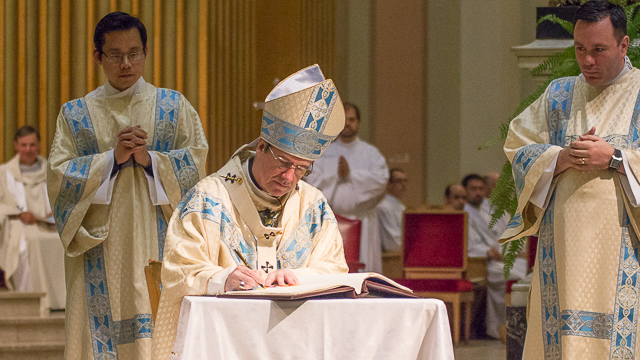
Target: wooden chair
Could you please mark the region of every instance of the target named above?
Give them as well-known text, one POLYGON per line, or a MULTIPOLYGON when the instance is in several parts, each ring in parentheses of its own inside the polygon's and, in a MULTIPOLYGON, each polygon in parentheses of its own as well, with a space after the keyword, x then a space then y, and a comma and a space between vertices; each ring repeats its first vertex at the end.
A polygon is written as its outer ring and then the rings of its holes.
POLYGON ((404 213, 403 234, 403 260, 404 278, 395 281, 414 290, 415 294, 423 297, 436 298, 452 304, 453 310, 453 344, 460 343, 461 304, 465 303, 465 343, 469 340, 471 317, 471 309, 474 298, 473 291, 473 283, 463 278, 467 265, 467 214, 461 211, 447 212, 430 210, 421 212, 408 212, 404 213))
POLYGON ((365 265, 359 261, 360 251, 360 244, 361 224, 361 220, 352 220, 336 214, 336 219, 338 223, 339 231, 343 239, 343 243, 345 256, 350 273, 357 272, 365 267, 365 265))
POLYGON ((149 264, 144 269, 152 312, 152 318, 155 324, 155 322, 158 309, 161 292, 161 278, 162 262, 150 259, 149 259, 149 264))

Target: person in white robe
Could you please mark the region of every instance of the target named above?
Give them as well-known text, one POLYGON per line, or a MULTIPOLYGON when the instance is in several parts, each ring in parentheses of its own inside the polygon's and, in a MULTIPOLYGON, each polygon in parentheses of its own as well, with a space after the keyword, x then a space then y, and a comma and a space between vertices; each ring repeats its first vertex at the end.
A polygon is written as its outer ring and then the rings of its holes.
POLYGON ((379 221, 380 237, 383 250, 389 252, 393 252, 401 250, 402 246, 402 236, 403 214, 407 207, 402 202, 402 198, 406 190, 406 185, 407 179, 405 173, 399 168, 390 169, 390 174, 386 194, 382 201, 377 205, 376 209, 379 221))
POLYGON ((463 211, 466 203, 466 191, 463 185, 457 184, 451 184, 446 187, 445 192, 445 204, 444 209, 447 211, 463 211))
POLYGON ((640 219, 639 200, 640 138, 640 71, 632 65, 626 55, 629 44, 625 11, 621 6, 603 2, 589 1, 577 10, 574 31, 575 55, 581 71, 579 76, 553 80, 543 94, 511 122, 505 145, 505 152, 511 162, 518 201, 516 212, 501 240, 510 241, 538 234, 538 249, 529 298, 526 336, 523 359, 636 359, 640 353, 638 338, 639 302, 638 223, 640 219))
POLYGON ((259 286, 298 284, 297 275, 346 273, 348 268, 345 260, 342 241, 334 214, 321 192, 300 179, 310 171, 312 163, 319 157, 344 126, 344 112, 339 95, 330 79, 325 79, 318 66, 314 65, 289 76, 274 88, 265 101, 261 134, 259 139, 238 149, 226 165, 197 184, 182 202, 171 218, 167 235, 166 252, 162 272, 162 292, 159 306, 154 348, 154 359, 169 359, 175 339, 182 298, 187 295, 215 295, 230 291, 247 290, 259 286))
POLYGON ((324 194, 335 213, 350 219, 357 219, 362 221, 360 241, 360 262, 365 264, 365 271, 382 273, 382 247, 380 239, 379 224, 376 208, 377 204, 382 200, 389 177, 389 172, 385 159, 376 147, 362 140, 357 136, 360 123, 360 116, 359 109, 353 104, 344 102, 346 120, 344 129, 338 137, 329 147, 322 157, 315 162, 313 173, 305 178, 305 181, 321 190, 324 194))
MULTIPOLYGON (((506 325, 505 295, 506 283, 504 276, 504 264, 502 254, 502 247, 499 243, 500 236, 506 228, 509 220, 508 216, 501 217, 494 226, 490 227, 493 210, 489 202, 485 197, 486 191, 484 178, 476 174, 470 174, 465 177, 462 182, 467 195, 464 209, 468 214, 468 257, 483 257, 487 259, 487 291, 485 323, 487 335, 496 339, 500 338, 498 328, 502 325, 506 325)), ((517 280, 525 278, 527 269, 526 259, 519 257, 516 261, 509 279, 517 280)), ((483 314, 479 310, 478 315, 483 314)))
POLYGON ((188 101, 177 91, 153 87, 142 78, 147 51, 145 27, 137 18, 118 11, 104 16, 96 26, 93 56, 106 75, 106 83, 84 97, 64 103, 58 117, 50 155, 48 189, 56 225, 66 254, 65 259, 67 294, 65 359, 151 359, 153 328, 151 309, 144 271, 149 259, 162 259, 168 220, 181 199, 205 173, 205 164, 208 147, 198 115, 188 101))
POLYGON ((8 287, 19 292, 41 292, 46 294, 40 301, 42 315, 47 316, 49 309, 64 309, 66 294, 64 275, 64 251, 54 223, 46 188, 47 159, 38 155, 40 151, 40 135, 37 129, 26 125, 16 131, 14 146, 17 153, 10 161, 0 166, 0 267, 5 273, 8 287))

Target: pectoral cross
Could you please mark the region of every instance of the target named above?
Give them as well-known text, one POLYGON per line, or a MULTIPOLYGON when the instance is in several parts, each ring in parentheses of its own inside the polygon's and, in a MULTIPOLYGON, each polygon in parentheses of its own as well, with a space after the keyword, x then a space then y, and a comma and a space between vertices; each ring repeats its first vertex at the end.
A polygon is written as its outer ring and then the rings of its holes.
POLYGON ((269 269, 273 269, 273 266, 269 264, 269 262, 267 261, 264 266, 261 266, 262 270, 266 273, 267 273, 268 275, 269 269))
POLYGON ((218 175, 226 181, 230 181, 233 185, 237 180, 238 184, 242 184, 243 179, 241 177, 237 177, 237 176, 235 173, 233 176, 229 173, 226 175, 227 176, 219 174, 221 175, 218 175))

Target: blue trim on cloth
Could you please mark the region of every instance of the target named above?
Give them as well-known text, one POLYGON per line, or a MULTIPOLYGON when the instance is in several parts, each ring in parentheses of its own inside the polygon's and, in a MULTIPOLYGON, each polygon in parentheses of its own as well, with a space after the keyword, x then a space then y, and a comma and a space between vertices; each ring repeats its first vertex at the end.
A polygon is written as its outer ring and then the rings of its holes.
POLYGON ((257 269, 257 255, 256 246, 244 238, 238 226, 234 221, 230 211, 223 205, 221 200, 208 193, 198 190, 192 189, 183 199, 178 207, 179 211, 179 219, 181 220, 187 215, 191 213, 197 213, 202 218, 213 222, 219 225, 219 235, 221 242, 225 244, 229 250, 232 257, 237 265, 243 265, 243 263, 234 250, 239 250, 253 269, 257 269))
POLYGON ((154 134, 153 140, 148 149, 163 152, 168 152, 174 148, 175 137, 178 124, 180 103, 181 93, 170 89, 158 88, 156 98, 154 134))
POLYGON ((309 256, 313 248, 313 239, 318 232, 320 232, 322 225, 325 221, 336 222, 335 216, 330 210, 325 198, 321 198, 309 206, 291 234, 289 238, 283 241, 277 250, 278 268, 286 269, 287 268, 293 269, 301 267, 309 256))
POLYGON ((562 336, 567 335, 587 337, 609 340, 611 337, 613 330, 613 314, 609 314, 574 310, 565 310, 561 312, 562 321, 561 326, 562 336))
POLYGON ((163 212, 161 206, 156 206, 156 223, 157 227, 158 247, 158 257, 159 261, 163 261, 163 253, 168 225, 163 212))
POLYGON ((73 210, 82 197, 89 174, 92 161, 94 154, 100 153, 91 117, 84 98, 80 98, 65 103, 62 107, 66 121, 73 139, 79 157, 70 160, 62 179, 60 191, 55 201, 53 210, 57 231, 61 235, 73 210))
POLYGON ((274 146, 282 150, 297 156, 314 160, 320 157, 323 152, 330 144, 334 137, 318 133, 287 122, 265 111, 263 111, 262 132, 261 136, 268 142, 274 146))
POLYGON ((138 314, 133 317, 134 318, 121 320, 115 323, 116 327, 117 340, 117 345, 132 343, 139 339, 148 338, 152 338, 153 330, 152 314, 138 314))
POLYGON ((639 268, 637 255, 633 247, 630 235, 631 230, 630 225, 630 221, 626 209, 624 209, 622 234, 619 265, 616 294, 615 306, 613 316, 614 321, 613 330, 613 334, 611 340, 611 347, 610 358, 615 359, 634 359, 636 346, 638 326, 638 313, 639 309, 638 296, 640 289, 638 282, 638 276, 639 268))
POLYGON ((89 176, 93 155, 89 155, 69 160, 68 164, 62 179, 61 188, 53 206, 53 213, 55 220, 55 224, 59 235, 62 236, 62 233, 73 210, 77 204, 81 199, 89 176))
POLYGON ((72 136, 78 155, 83 156, 100 153, 100 152, 90 114, 84 98, 81 98, 67 102, 63 106, 64 116, 66 120, 72 136))
POLYGON ((85 289, 87 300, 87 304, 91 334, 91 340, 93 348, 94 359, 117 359, 117 351, 118 337, 116 324, 113 320, 111 309, 106 271, 106 267, 103 245, 102 243, 84 253, 84 267, 85 289))
POLYGON ((197 167, 190 152, 187 148, 174 150, 175 139, 177 131, 179 116, 181 93, 170 89, 158 88, 156 98, 154 133, 154 137, 152 143, 147 149, 160 152, 168 155, 177 180, 180 187, 182 197, 196 184, 199 179, 199 175, 197 167))
POLYGON ((94 359, 117 359, 117 345, 132 343, 139 339, 152 338, 153 329, 152 314, 137 314, 133 318, 114 321, 111 309, 106 271, 106 265, 103 244, 100 244, 84 253, 84 266, 85 288, 94 359))
POLYGON ((168 155, 177 180, 180 187, 181 197, 184 197, 189 191, 199 180, 199 173, 195 162, 190 152, 187 148, 182 148, 184 149, 173 150, 167 153, 168 155))
POLYGON ((513 159, 512 164, 512 169, 518 197, 520 196, 525 186, 526 177, 528 172, 535 162, 548 148, 553 146, 549 144, 533 144, 524 146, 518 150, 513 159))
POLYGON ((561 352, 562 352, 560 328, 561 326, 560 310, 557 277, 556 256, 554 240, 554 218, 555 192, 551 198, 548 208, 543 217, 539 232, 538 255, 538 265, 540 286, 542 325, 542 339, 544 347, 544 359, 562 359, 561 352))
POLYGON ((564 147, 567 125, 570 116, 574 89, 577 77, 566 77, 558 79, 552 81, 549 86, 548 105, 548 112, 547 119, 549 131, 550 144, 564 147))

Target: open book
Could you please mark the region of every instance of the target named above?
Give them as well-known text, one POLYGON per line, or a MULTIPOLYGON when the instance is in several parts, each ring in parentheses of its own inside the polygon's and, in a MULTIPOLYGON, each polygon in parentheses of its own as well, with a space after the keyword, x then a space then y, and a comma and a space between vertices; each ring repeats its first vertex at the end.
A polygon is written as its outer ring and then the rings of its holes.
POLYGON ((299 285, 267 287, 266 289, 259 288, 243 291, 230 291, 217 296, 221 298, 237 298, 283 300, 295 300, 329 298, 351 298, 374 297, 404 297, 417 298, 411 290, 382 275, 375 273, 349 273, 347 274, 338 274, 316 275, 298 276, 299 285))

